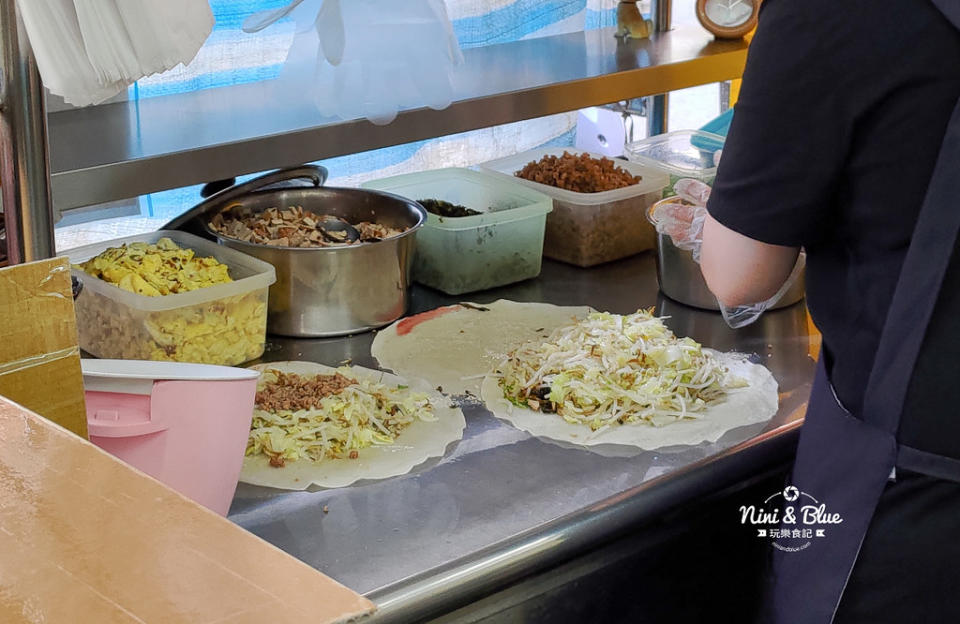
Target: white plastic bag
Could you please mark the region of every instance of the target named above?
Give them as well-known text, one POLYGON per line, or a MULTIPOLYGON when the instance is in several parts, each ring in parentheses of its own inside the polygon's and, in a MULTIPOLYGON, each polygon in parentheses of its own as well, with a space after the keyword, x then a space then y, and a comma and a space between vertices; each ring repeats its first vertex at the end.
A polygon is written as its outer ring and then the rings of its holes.
POLYGON ((18 0, 18 5, 44 85, 52 92, 63 97, 67 102, 80 106, 103 101, 117 94, 126 86, 122 82, 106 83, 101 81, 97 71, 87 56, 73 0, 18 0))
POLYGON ((215 20, 207 0, 108 0, 115 3, 131 41, 140 65, 140 75, 127 77, 136 80, 142 77, 169 70, 181 63, 188 64, 192 61, 209 36, 215 24, 215 20))
POLYGON ((18 5, 45 87, 72 104, 81 106, 100 102, 118 93, 138 79, 192 60, 213 28, 214 18, 206 0, 19 0, 18 5))
MULTIPOLYGON (((299 4, 292 13, 298 24, 297 35, 291 48, 281 80, 287 81, 300 92, 307 91, 323 115, 349 119, 365 117, 380 125, 392 121, 400 109, 424 106, 440 109, 449 105, 453 98, 452 72, 464 60, 442 0, 322 0, 297 0, 294 4, 299 4)), ((268 21, 286 14, 288 6, 281 9, 254 15, 245 22, 245 28, 260 29, 268 21)))

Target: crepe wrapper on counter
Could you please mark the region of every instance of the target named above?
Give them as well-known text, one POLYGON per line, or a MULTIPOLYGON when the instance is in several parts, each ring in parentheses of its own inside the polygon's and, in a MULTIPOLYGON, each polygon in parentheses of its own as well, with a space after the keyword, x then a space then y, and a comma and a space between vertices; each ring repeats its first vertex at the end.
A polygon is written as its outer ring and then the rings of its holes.
POLYGON ((716 357, 720 358, 732 373, 746 381, 748 387, 729 390, 726 399, 691 418, 660 426, 643 423, 628 423, 593 432, 588 425, 570 423, 554 413, 547 413, 513 405, 505 398, 496 376, 487 376, 483 381, 481 397, 488 409, 498 417, 535 436, 581 446, 619 445, 648 450, 670 447, 695 445, 703 442, 716 443, 727 431, 739 427, 764 423, 776 414, 778 407, 778 385, 771 372, 761 365, 752 363, 739 354, 722 354, 713 352, 716 357))
POLYGON ((6 624, 34 622, 64 622, 198 624, 284 624, 345 622, 375 610, 371 602, 299 561, 55 425, 0 398, 0 520, 0 576, 4 597, 0 604, 0 620, 6 624))
POLYGON ((592 312, 591 308, 500 300, 486 304, 463 303, 439 308, 400 320, 377 334, 372 345, 372 353, 381 365, 405 377, 422 379, 450 394, 469 394, 483 401, 493 414, 520 429, 542 438, 585 447, 622 446, 647 450, 717 441, 725 432, 738 427, 766 422, 777 412, 777 381, 765 367, 750 362, 739 354, 720 354, 729 368, 748 383, 747 389, 731 391, 724 401, 705 410, 700 417, 659 427, 633 423, 594 433, 587 426, 568 423, 560 416, 513 406, 504 397, 493 371, 502 363, 508 352, 528 341, 546 340, 555 329, 571 324, 592 312))
POLYGON ((86 416, 75 313, 72 294, 69 262, 64 258, 57 258, 0 269, 0 394, 82 436, 87 437, 86 416))
MULTIPOLYGON (((367 378, 387 385, 405 387, 428 396, 433 406, 436 422, 415 421, 400 432, 393 443, 372 445, 358 450, 355 458, 326 459, 314 462, 307 459, 286 462, 285 467, 274 467, 263 454, 245 457, 240 482, 283 489, 302 490, 312 486, 327 488, 344 487, 360 481, 378 480, 406 474, 430 459, 443 457, 449 447, 461 440, 466 424, 462 411, 439 393, 418 382, 380 371, 353 366, 348 375, 356 379, 367 378)), ((310 362, 276 362, 250 367, 261 371, 274 370, 306 376, 335 374, 338 369, 310 362)))
POLYGON ((372 354, 381 365, 404 377, 425 380, 450 395, 469 394, 479 398, 483 376, 496 366, 513 347, 536 337, 545 337, 556 328, 569 324, 594 310, 586 306, 560 306, 499 300, 488 304, 463 303, 443 307, 402 319, 377 333, 371 348, 372 354))

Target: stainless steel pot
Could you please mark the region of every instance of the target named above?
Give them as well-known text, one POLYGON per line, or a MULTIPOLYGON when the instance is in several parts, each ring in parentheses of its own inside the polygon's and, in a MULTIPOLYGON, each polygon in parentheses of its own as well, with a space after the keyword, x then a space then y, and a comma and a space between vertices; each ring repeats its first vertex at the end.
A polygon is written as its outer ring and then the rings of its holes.
MULTIPOLYGON (((692 252, 678 248, 667 234, 658 233, 657 240, 656 261, 658 281, 663 294, 676 302, 701 309, 719 311, 718 301, 706 285, 699 265, 693 259, 692 252)), ((783 308, 794 304, 803 299, 805 290, 805 272, 799 278, 771 309, 783 308)), ((648 219, 656 226, 655 220, 651 217, 658 204, 669 201, 676 201, 676 198, 669 198, 653 205, 648 212, 648 219)))
POLYGON ((200 230, 206 237, 270 263, 276 268, 277 282, 269 288, 268 331, 275 334, 304 337, 319 337, 351 334, 387 325, 405 314, 409 301, 409 287, 416 232, 426 221, 426 213, 420 204, 395 195, 362 189, 322 187, 327 172, 321 167, 307 166, 273 173, 217 193, 171 224, 175 229, 200 230), (372 221, 394 227, 408 227, 404 234, 377 242, 359 243, 346 247, 310 248, 278 247, 245 242, 220 236, 208 227, 209 219, 220 210, 240 214, 256 213, 274 207, 285 208, 299 206, 318 213, 336 215, 351 222, 372 221), (310 178, 316 186, 264 189, 265 185, 303 177, 310 178))

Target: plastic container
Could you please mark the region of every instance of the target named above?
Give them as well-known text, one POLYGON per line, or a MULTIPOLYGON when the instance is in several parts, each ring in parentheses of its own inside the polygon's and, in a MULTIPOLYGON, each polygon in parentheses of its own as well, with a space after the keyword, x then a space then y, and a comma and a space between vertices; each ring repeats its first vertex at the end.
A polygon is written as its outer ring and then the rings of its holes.
POLYGON ((76 301, 80 347, 92 355, 102 358, 191 362, 232 366, 259 357, 264 352, 266 329, 268 287, 276 280, 273 266, 234 250, 187 233, 176 231, 158 231, 76 248, 65 252, 73 264, 81 263, 112 247, 135 242, 155 243, 162 238, 169 238, 180 247, 192 249, 200 256, 211 257, 228 266, 233 282, 216 285, 189 292, 156 297, 149 297, 126 291, 75 268, 71 271, 84 285, 76 301))
POLYGON ((484 213, 479 215, 451 218, 428 214, 428 222, 418 233, 413 275, 415 281, 452 295, 482 290, 537 277, 541 270, 546 216, 551 210, 550 198, 513 181, 487 173, 457 168, 447 168, 386 178, 365 183, 363 187, 393 193, 413 200, 436 199, 458 204, 484 213))
POLYGON ((729 131, 730 126, 732 122, 735 108, 728 108, 725 112, 703 125, 699 130, 702 132, 716 135, 725 138, 729 131))
POLYGON ((259 374, 254 370, 194 364, 119 360, 82 360, 88 429, 91 442, 120 459, 219 514, 227 515, 241 471, 251 423, 259 374))
MULTIPOLYGON (((561 148, 542 148, 486 163, 480 167, 500 174, 547 195, 553 199, 553 211, 547 219, 544 252, 547 257, 583 267, 587 267, 633 255, 654 248, 656 233, 646 218, 646 209, 661 197, 661 191, 667 183, 667 176, 659 171, 630 162, 617 160, 616 165, 644 179, 638 184, 619 189, 596 193, 578 193, 518 178, 513 175, 531 161, 537 161, 547 155, 561 156, 565 151, 577 155, 585 152, 561 148)), ((600 159, 604 156, 590 153, 592 157, 600 159)))
POLYGON ((688 178, 698 179, 710 185, 714 182, 717 169, 715 155, 718 150, 722 150, 725 140, 722 136, 698 130, 682 130, 655 136, 629 144, 625 148, 625 154, 630 161, 661 171, 669 175, 669 181, 662 197, 673 196, 673 186, 679 179, 688 178))

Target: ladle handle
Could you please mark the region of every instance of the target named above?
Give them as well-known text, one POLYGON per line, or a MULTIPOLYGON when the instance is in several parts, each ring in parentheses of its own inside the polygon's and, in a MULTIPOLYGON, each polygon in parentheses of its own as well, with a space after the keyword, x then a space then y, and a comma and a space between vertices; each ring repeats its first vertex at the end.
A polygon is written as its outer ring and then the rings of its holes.
POLYGON ((224 205, 236 199, 253 192, 261 188, 296 179, 308 179, 317 187, 321 187, 327 181, 328 173, 327 168, 317 165, 302 165, 277 170, 263 175, 240 184, 235 185, 215 193, 182 215, 165 224, 162 229, 169 230, 178 230, 192 219, 205 215, 215 207, 224 205))

